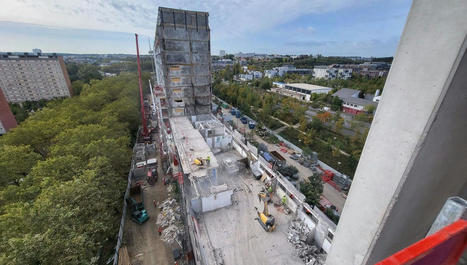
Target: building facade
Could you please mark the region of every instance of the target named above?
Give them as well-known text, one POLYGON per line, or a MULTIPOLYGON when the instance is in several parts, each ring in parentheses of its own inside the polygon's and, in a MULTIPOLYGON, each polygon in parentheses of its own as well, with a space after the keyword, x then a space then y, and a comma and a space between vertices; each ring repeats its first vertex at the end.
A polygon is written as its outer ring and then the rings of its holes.
POLYGON ((71 83, 62 57, 54 55, 37 55, 25 54, 17 55, 8 53, 6 54, 0 54, 0 86, 7 101, 14 103, 20 103, 26 101, 37 101, 43 99, 49 99, 63 97, 68 97, 72 95, 71 83))
POLYGON ((313 94, 323 94, 329 93, 332 89, 332 88, 314 85, 302 83, 292 83, 290 84, 282 84, 276 88, 272 88, 271 90, 280 94, 286 95, 287 96, 296 98, 301 100, 310 101, 312 93, 313 94))
POLYGON ((302 75, 313 74, 313 70, 311 69, 297 69, 295 66, 291 65, 283 65, 285 66, 276 67, 272 69, 268 70, 265 71, 265 76, 269 77, 267 78, 272 78, 276 76, 280 76, 281 77, 285 75, 286 74, 297 74, 302 75))
POLYGON ((208 13, 166 8, 160 7, 158 16, 155 40, 154 57, 156 66, 157 84, 165 90, 168 111, 171 117, 204 114, 209 114, 211 111, 211 63, 210 40, 210 29, 208 23, 208 13))
POLYGON ((313 76, 316 78, 326 79, 329 80, 338 79, 342 79, 346 80, 351 78, 352 76, 353 69, 351 67, 345 66, 333 65, 329 65, 331 66, 315 66, 313 70, 313 76))

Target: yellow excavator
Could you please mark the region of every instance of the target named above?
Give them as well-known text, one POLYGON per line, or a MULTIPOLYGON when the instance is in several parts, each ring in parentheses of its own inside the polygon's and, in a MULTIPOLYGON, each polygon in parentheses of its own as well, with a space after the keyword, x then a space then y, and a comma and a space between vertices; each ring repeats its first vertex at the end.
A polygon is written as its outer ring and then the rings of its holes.
POLYGON ((259 212, 256 206, 255 209, 257 210, 258 218, 256 218, 260 224, 266 232, 270 232, 274 231, 275 227, 275 218, 271 215, 269 214, 268 207, 268 203, 270 200, 270 198, 268 194, 264 192, 261 192, 257 194, 260 201, 260 203, 262 199, 264 202, 264 207, 263 212, 259 212))

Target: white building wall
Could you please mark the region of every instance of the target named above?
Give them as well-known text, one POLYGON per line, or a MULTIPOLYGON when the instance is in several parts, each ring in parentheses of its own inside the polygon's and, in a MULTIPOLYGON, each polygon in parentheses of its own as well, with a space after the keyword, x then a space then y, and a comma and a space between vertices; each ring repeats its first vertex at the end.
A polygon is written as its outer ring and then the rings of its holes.
POLYGON ((314 68, 313 71, 313 77, 318 78, 327 78, 327 69, 321 68, 314 68))
POLYGON ((232 202, 231 198, 233 193, 233 190, 228 190, 217 193, 216 193, 206 197, 201 197, 202 207, 202 212, 206 212, 211 211, 228 206, 229 206, 233 203, 232 202))

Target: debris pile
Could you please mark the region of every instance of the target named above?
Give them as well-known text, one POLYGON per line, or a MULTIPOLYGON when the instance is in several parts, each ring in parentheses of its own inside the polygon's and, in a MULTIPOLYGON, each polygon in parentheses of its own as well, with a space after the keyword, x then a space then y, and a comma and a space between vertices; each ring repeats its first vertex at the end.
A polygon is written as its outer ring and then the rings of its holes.
POLYGON ((313 244, 313 234, 311 230, 301 220, 295 220, 290 223, 288 234, 288 241, 293 244, 296 253, 299 258, 307 265, 321 265, 325 263, 326 254, 319 250, 319 248, 313 244))
POLYGON ((158 205, 161 210, 157 218, 156 225, 161 228, 161 240, 169 244, 174 243, 184 232, 183 225, 180 212, 180 206, 176 200, 170 197, 158 205))

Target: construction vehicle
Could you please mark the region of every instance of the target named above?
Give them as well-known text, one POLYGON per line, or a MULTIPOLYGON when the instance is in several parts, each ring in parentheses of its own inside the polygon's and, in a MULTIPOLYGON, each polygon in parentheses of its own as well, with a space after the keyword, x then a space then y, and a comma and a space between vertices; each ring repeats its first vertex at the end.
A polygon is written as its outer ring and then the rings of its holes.
MULTIPOLYGON (((268 204, 270 200, 270 195, 265 192, 259 192, 258 195, 259 200, 264 202, 264 207, 262 212, 257 211, 258 217, 259 218, 256 218, 260 224, 266 232, 271 232, 275 230, 275 218, 270 214, 269 213, 268 208, 268 204)), ((257 210, 256 206, 255 209, 257 210)))
POLYGON ((131 188, 130 189, 130 196, 126 198, 129 207, 130 215, 131 220, 139 224, 143 224, 145 222, 149 219, 147 212, 144 207, 144 204, 143 189, 140 184, 135 186, 131 188))

